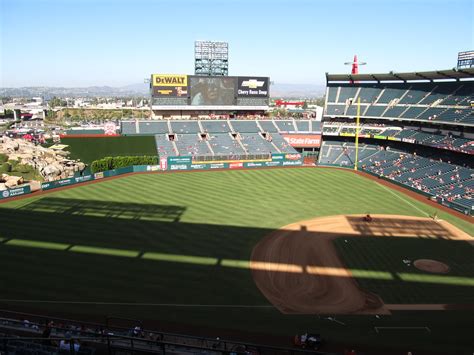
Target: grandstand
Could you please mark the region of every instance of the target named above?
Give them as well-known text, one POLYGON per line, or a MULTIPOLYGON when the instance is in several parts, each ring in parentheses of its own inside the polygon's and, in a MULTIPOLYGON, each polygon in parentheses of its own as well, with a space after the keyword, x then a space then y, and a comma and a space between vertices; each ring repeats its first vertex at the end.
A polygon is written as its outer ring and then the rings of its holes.
POLYGON ((192 156, 197 160, 201 159, 208 160, 212 157, 216 157, 216 160, 229 159, 245 159, 250 156, 276 154, 280 153, 291 154, 297 153, 296 149, 284 139, 293 134, 306 134, 311 137, 321 135, 321 126, 320 122, 309 120, 282 119, 280 120, 177 120, 155 121, 121 121, 122 135, 132 136, 147 135, 154 135, 159 157, 178 156, 192 156))
POLYGON ((324 140, 319 157, 319 164, 351 167, 355 166, 355 146, 353 140, 356 135, 356 124, 354 119, 357 114, 357 103, 360 98, 360 118, 359 137, 364 140, 359 146, 358 165, 364 170, 370 173, 387 179, 436 199, 440 202, 469 214, 474 210, 474 172, 472 162, 474 150, 474 69, 458 70, 449 70, 418 73, 362 74, 327 74, 327 91, 322 133, 324 140), (429 151, 426 147, 437 148, 429 151), (423 153, 417 155, 414 151, 423 153))
POLYGON ((427 121, 452 125, 474 126, 474 117, 471 105, 474 89, 474 68, 464 70, 451 70, 421 73, 371 74, 346 75, 340 74, 327 74, 326 107, 324 113, 324 117, 354 117, 356 113, 356 102, 360 97, 361 105, 361 117, 394 120, 427 121), (353 80, 358 84, 350 84, 353 80), (420 83, 420 79, 426 81, 420 83))

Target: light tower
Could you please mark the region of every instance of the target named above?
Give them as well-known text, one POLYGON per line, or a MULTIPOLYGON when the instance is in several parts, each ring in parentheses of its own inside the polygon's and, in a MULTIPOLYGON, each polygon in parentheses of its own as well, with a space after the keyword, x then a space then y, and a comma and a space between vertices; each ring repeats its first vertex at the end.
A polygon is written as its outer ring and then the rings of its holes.
POLYGON ((206 76, 228 76, 228 42, 199 41, 195 41, 195 75, 206 76))
MULTIPOLYGON (((358 145, 359 141, 360 123, 360 97, 358 97, 357 100, 357 112, 356 121, 355 144, 355 155, 354 170, 358 171, 358 145)), ((358 60, 357 55, 354 55, 354 57, 353 62, 346 62, 343 64, 347 65, 351 65, 352 67, 351 73, 352 75, 356 75, 359 73, 358 70, 359 65, 365 65, 368 63, 364 62, 358 62, 358 60)), ((350 80, 351 85, 358 82, 352 80, 352 77, 350 80)))

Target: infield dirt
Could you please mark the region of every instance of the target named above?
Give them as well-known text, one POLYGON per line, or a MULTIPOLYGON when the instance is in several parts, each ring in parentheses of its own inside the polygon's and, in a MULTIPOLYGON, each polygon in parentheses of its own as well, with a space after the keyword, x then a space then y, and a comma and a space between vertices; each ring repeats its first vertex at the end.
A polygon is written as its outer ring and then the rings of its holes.
MULTIPOLYGON (((353 215, 347 216, 339 215, 303 221, 285 226, 262 239, 253 249, 250 265, 255 283, 262 293, 277 309, 286 314, 389 314, 392 307, 384 304, 383 300, 376 295, 361 289, 350 270, 346 268, 332 243, 335 238, 379 237, 436 238, 465 241, 474 245, 473 238, 464 232, 445 221, 435 221, 429 218, 389 215, 372 215, 373 221, 365 222, 362 215, 353 215)), ((421 310, 435 305, 415 305, 421 310)), ((403 305, 396 305, 395 310, 403 309, 403 305)), ((413 310, 413 305, 407 305, 409 309, 413 310)), ((444 309, 445 305, 435 307, 444 309)))

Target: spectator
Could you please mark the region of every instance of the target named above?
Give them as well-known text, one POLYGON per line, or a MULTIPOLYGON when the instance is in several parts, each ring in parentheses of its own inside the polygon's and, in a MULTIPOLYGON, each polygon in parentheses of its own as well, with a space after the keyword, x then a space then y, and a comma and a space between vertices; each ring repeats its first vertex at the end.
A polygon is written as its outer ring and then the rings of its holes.
POLYGON ((71 337, 71 335, 68 331, 65 335, 65 339, 61 340, 59 345, 59 349, 62 351, 69 351, 73 350, 75 354, 77 352, 78 352, 80 348, 80 344, 76 343, 75 342, 71 337))

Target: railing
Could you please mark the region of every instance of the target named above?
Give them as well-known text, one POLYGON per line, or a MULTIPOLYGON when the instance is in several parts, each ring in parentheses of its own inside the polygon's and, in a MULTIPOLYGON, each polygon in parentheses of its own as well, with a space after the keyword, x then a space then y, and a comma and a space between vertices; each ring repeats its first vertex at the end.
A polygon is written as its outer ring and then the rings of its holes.
MULTIPOLYGON (((110 354, 120 351, 126 351, 137 354, 142 353, 160 354, 175 353, 180 349, 190 351, 196 350, 203 351, 210 355, 227 354, 244 354, 251 349, 255 354, 266 355, 314 354, 327 355, 331 354, 323 352, 242 342, 216 338, 202 337, 140 329, 139 335, 132 336, 130 327, 110 326, 110 320, 115 319, 130 321, 134 325, 142 325, 139 320, 108 317, 105 323, 84 322, 68 319, 4 310, 0 310, 0 315, 4 316, 9 315, 10 317, 0 317, 0 328, 6 335, 0 337, 0 353, 3 346, 4 350, 10 341, 24 341, 35 342, 48 340, 59 341, 66 339, 78 340, 99 351, 106 351, 110 354), (17 332, 40 333, 41 329, 45 327, 45 322, 56 322, 51 326, 53 330, 51 338, 33 336, 15 337, 10 334, 17 332), (66 333, 69 333, 70 338, 66 338, 66 333), (26 323, 24 319, 29 319, 26 323)), ((73 348, 70 353, 75 353, 73 348)))

